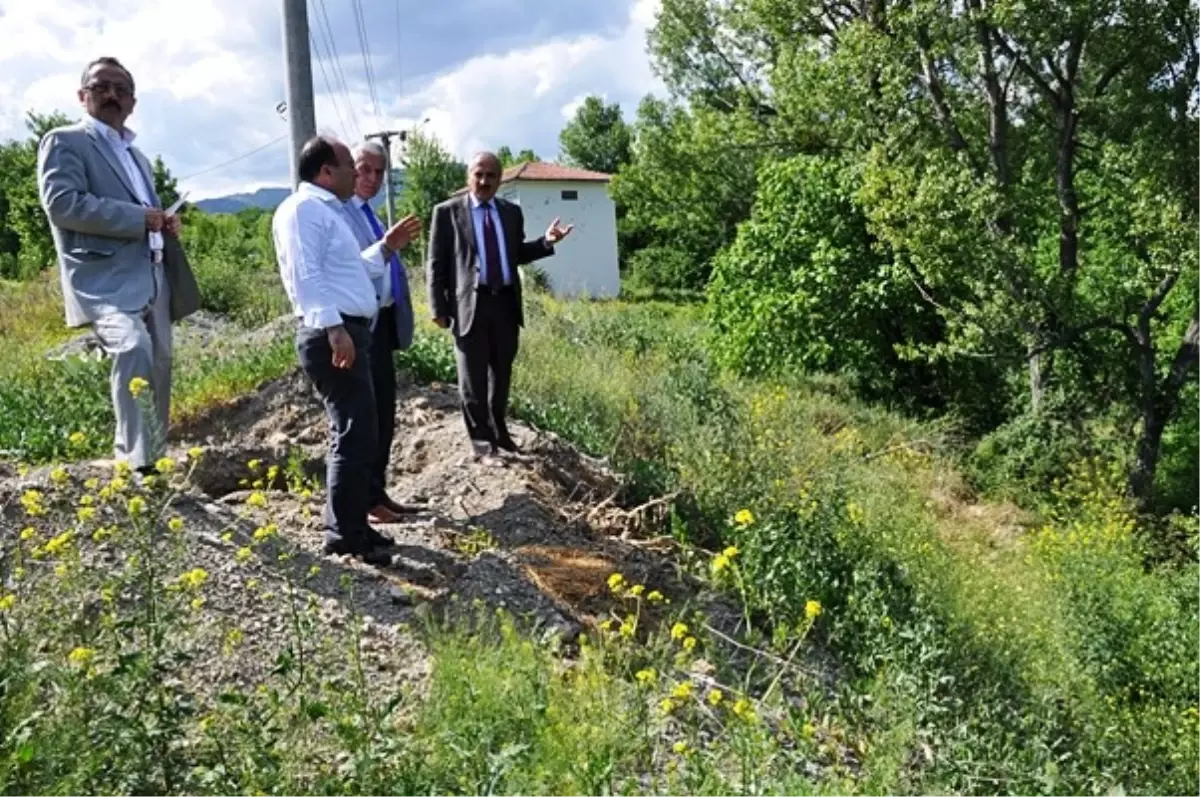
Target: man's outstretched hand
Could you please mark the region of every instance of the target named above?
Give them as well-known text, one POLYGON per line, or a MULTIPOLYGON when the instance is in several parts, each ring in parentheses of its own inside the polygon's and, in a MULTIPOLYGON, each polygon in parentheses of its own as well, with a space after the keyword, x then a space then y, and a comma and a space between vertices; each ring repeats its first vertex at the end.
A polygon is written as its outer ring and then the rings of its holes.
POLYGON ((573 230, 573 224, 569 224, 564 228, 559 226, 560 219, 557 216, 551 223, 545 234, 545 239, 551 244, 556 244, 568 235, 573 230))
POLYGON ((394 251, 401 250, 419 235, 422 225, 420 219, 415 215, 409 215, 399 221, 385 233, 384 240, 387 246, 394 251))

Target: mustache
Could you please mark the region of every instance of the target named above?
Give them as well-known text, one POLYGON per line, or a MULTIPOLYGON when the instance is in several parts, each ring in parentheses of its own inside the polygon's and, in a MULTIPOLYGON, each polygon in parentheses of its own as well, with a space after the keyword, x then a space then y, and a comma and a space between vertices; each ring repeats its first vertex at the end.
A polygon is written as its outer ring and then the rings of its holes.
POLYGON ((121 108, 120 104, 115 100, 107 100, 102 104, 102 108, 111 108, 115 110, 119 111, 121 108))

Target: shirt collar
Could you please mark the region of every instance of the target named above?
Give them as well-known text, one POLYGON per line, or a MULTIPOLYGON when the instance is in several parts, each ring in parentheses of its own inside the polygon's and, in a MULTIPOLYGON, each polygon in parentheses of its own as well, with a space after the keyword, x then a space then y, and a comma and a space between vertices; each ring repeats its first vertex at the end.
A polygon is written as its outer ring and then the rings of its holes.
POLYGON ((127 146, 131 145, 137 135, 127 127, 120 133, 100 120, 92 117, 92 124, 104 137, 113 142, 122 142, 127 146))
POLYGON ((314 183, 308 182, 300 182, 297 192, 308 195, 325 202, 338 202, 337 198, 333 193, 314 183))
POLYGON ((356 209, 361 209, 366 204, 366 200, 365 200, 356 194, 354 194, 350 200, 353 204, 356 209))
MULTIPOLYGON (((468 200, 472 209, 477 209, 482 206, 482 202, 472 193, 468 191, 468 200)), ((497 208, 496 199, 495 195, 488 201, 491 208, 497 208)))

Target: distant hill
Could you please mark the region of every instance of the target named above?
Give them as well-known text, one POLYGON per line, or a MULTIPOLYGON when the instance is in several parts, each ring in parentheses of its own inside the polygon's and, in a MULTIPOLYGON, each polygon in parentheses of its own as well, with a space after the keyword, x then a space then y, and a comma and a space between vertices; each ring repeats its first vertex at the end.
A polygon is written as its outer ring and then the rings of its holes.
MULTIPOLYGON (((258 208, 273 210, 292 192, 287 187, 267 187, 259 189, 253 193, 240 193, 200 200, 190 204, 208 213, 236 213, 247 208, 258 208)), ((403 185, 404 169, 394 170, 393 184, 398 190, 403 185)), ((380 191, 379 195, 370 203, 378 210, 383 207, 384 192, 380 191)))
POLYGON ((278 206, 291 192, 287 187, 269 187, 260 189, 252 193, 242 193, 200 200, 194 203, 194 207, 210 213, 236 213, 247 208, 260 208, 272 210, 278 206))

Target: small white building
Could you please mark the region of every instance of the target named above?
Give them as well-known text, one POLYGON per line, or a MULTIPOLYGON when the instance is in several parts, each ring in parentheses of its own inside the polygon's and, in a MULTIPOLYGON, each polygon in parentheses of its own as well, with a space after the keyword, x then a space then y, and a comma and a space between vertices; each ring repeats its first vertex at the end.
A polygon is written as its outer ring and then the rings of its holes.
POLYGON ((520 205, 524 214, 526 238, 531 240, 541 236, 554 218, 559 218, 561 225, 573 224, 574 228, 569 236, 557 245, 555 256, 536 261, 532 266, 546 273, 552 294, 558 297, 613 298, 619 294, 620 286, 615 206, 607 191, 610 175, 544 162, 527 162, 504 170, 498 195, 520 205))

